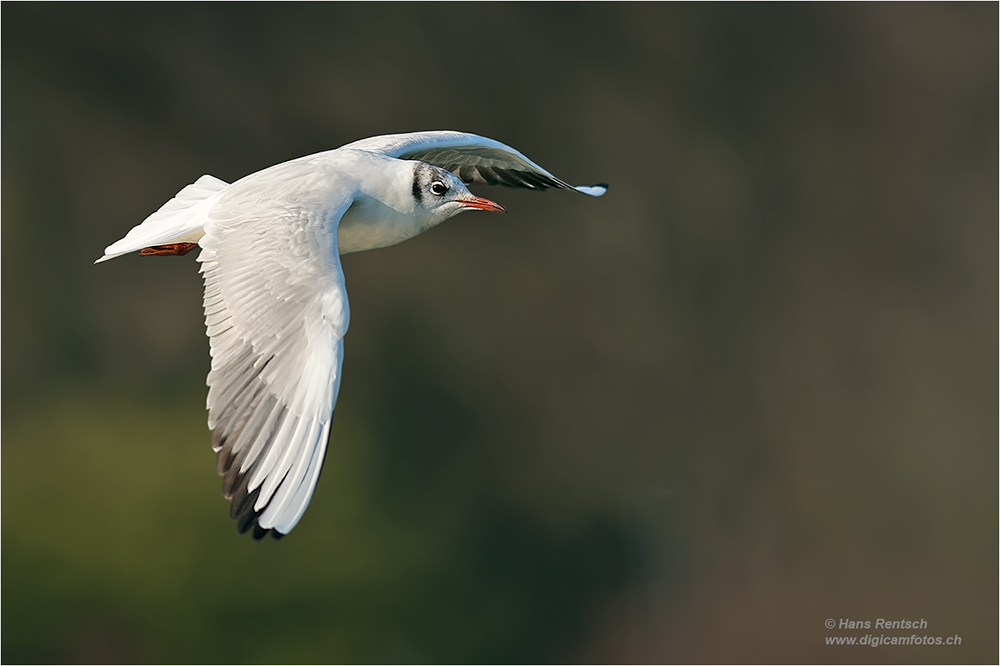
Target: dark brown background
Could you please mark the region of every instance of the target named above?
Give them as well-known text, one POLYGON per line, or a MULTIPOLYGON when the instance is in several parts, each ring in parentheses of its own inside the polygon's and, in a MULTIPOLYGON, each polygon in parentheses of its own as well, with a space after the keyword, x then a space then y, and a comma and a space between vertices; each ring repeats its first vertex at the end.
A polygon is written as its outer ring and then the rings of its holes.
POLYGON ((740 662, 996 662, 998 639, 998 9, 996 4, 788 5, 23 5, 3 5, 3 286, 2 661, 313 662, 735 661, 740 662), (236 535, 221 496, 203 408, 208 361, 195 256, 94 262, 104 248, 203 172, 231 180, 275 163, 375 134, 445 128, 475 132, 507 142, 568 181, 612 183, 607 197, 480 189, 509 208, 509 216, 464 215, 404 245, 344 258, 353 316, 330 454, 311 508, 288 539, 258 543, 236 535), (906 632, 826 631, 825 619, 927 619, 929 636, 962 636, 962 647, 826 647, 824 636, 906 632))

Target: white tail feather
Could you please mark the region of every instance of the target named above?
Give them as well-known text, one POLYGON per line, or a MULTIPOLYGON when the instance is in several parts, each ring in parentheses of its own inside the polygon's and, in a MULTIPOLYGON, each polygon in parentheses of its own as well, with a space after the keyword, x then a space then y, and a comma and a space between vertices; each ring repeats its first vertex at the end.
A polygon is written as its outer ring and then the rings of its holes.
POLYGON ((94 263, 99 263, 118 256, 152 246, 183 242, 197 242, 204 235, 203 228, 206 213, 218 194, 228 186, 226 182, 209 175, 203 175, 193 183, 186 186, 154 213, 129 231, 125 237, 106 248, 104 256, 94 263))

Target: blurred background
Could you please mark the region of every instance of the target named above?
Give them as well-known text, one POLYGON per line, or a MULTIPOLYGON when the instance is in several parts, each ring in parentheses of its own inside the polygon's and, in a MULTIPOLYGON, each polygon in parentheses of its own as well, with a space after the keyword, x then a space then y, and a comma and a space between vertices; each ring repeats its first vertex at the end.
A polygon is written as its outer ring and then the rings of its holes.
POLYGON ((2 660, 6 662, 995 662, 998 657, 998 5, 990 4, 793 5, 421 4, 393 5, 70 5, 9 3, 2 8, 2 312, 2 660), (312 505, 289 538, 258 543, 237 535, 221 493, 204 410, 208 358, 196 257, 123 258, 94 267, 104 248, 204 172, 231 181, 272 164, 382 133, 455 128, 504 141, 571 183, 611 182, 605 198, 479 188, 511 211, 505 216, 463 215, 401 246, 344 257, 352 317, 330 451, 312 505), (824 636, 909 632, 829 632, 824 620, 926 619, 928 636, 962 636, 961 647, 826 647, 824 636))

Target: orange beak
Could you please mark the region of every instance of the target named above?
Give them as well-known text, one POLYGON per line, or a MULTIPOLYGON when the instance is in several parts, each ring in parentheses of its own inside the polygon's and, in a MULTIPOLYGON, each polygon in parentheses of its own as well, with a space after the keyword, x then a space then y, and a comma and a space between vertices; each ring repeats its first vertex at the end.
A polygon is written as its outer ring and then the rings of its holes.
POLYGON ((493 212, 505 213, 507 212, 504 207, 490 200, 479 197, 473 197, 470 199, 463 200, 462 203, 465 207, 472 209, 483 210, 493 212))

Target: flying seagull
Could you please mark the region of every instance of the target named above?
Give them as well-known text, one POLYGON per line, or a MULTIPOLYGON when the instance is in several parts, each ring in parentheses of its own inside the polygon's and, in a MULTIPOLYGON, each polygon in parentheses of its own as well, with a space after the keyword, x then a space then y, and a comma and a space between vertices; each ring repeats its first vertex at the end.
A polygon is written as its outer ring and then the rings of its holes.
POLYGON ((240 534, 253 528, 253 538, 282 537, 295 527, 307 507, 320 474, 341 377, 344 336, 348 328, 349 308, 339 255, 394 245, 417 235, 466 210, 505 211, 501 205, 470 193, 467 182, 542 190, 556 188, 600 197, 608 186, 570 186, 505 144, 476 135, 449 130, 378 136, 273 166, 230 183, 204 174, 107 249, 97 263, 138 250, 141 255, 179 255, 197 247, 205 286, 203 302, 212 363, 208 378, 208 421, 224 493, 240 534))

